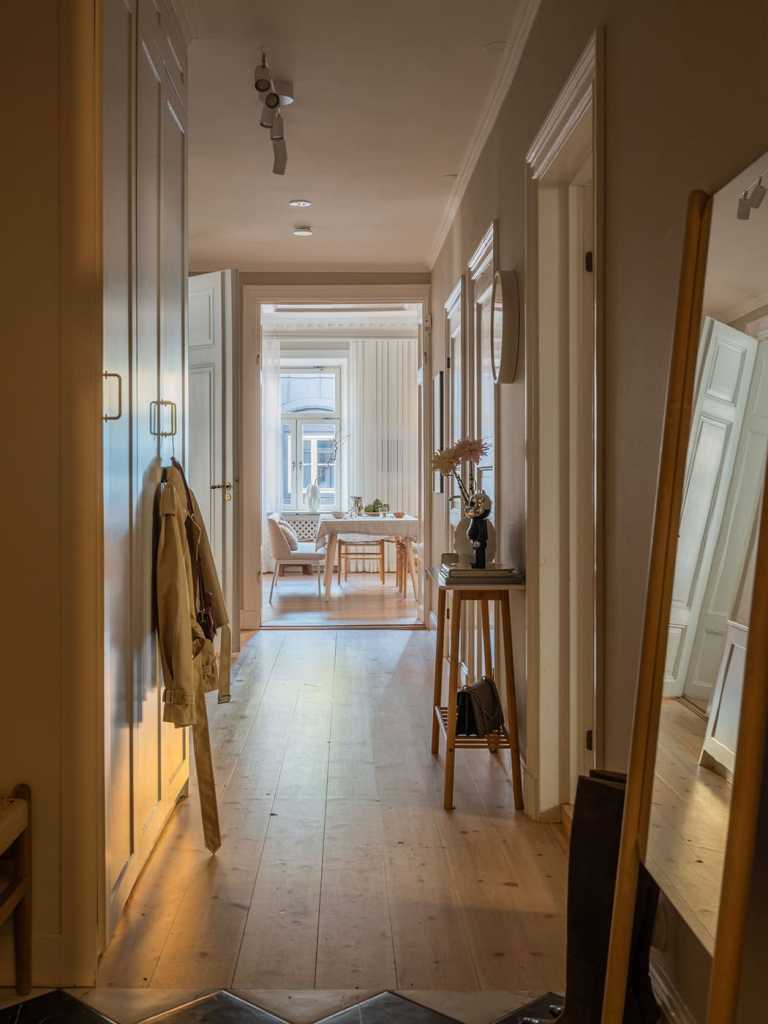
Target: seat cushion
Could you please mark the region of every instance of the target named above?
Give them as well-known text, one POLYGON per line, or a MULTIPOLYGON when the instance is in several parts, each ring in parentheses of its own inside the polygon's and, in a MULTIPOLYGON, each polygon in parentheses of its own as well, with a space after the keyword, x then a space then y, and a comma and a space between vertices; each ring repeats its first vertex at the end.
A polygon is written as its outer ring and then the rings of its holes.
POLYGON ((341 534, 338 539, 346 545, 352 545, 377 546, 386 538, 367 534, 341 534))
POLYGON ((325 547, 317 548, 312 542, 300 542, 297 545, 297 550, 290 552, 287 556, 282 556, 281 560, 286 562, 291 561, 301 565, 310 562, 325 560, 325 547))

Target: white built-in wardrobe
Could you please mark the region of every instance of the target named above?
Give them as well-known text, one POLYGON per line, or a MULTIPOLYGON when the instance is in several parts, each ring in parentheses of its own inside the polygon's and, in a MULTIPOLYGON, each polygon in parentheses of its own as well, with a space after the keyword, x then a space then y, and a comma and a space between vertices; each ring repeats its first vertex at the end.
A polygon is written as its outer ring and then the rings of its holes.
POLYGON ((102 102, 104 393, 103 455, 105 667, 103 941, 110 937, 126 899, 188 780, 188 734, 162 722, 161 681, 153 625, 153 509, 162 470, 172 455, 185 459, 186 223, 186 46, 169 0, 102 0, 102 102))

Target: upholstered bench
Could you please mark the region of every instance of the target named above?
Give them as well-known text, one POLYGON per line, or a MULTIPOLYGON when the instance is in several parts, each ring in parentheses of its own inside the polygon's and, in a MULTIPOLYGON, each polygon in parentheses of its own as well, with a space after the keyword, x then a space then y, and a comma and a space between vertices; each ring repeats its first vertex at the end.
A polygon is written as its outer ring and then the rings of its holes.
POLYGON ((18 994, 27 995, 31 986, 31 911, 30 888, 30 849, 31 791, 27 784, 16 785, 10 797, 0 797, 0 927, 12 914, 14 919, 14 934, 16 987, 18 994))

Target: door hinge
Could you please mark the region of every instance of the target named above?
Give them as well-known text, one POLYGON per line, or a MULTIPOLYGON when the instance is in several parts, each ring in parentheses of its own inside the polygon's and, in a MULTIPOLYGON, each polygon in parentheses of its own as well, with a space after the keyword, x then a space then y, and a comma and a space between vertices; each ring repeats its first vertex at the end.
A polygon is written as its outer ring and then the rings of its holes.
POLYGON ((432 317, 431 313, 427 313, 424 317, 423 328, 428 331, 432 331, 432 317))
POLYGON ((585 741, 585 746, 587 751, 592 752, 593 750, 593 730, 589 728, 586 732, 585 741))
POLYGON ((585 268, 586 272, 591 273, 593 272, 593 252, 588 250, 585 254, 585 268))

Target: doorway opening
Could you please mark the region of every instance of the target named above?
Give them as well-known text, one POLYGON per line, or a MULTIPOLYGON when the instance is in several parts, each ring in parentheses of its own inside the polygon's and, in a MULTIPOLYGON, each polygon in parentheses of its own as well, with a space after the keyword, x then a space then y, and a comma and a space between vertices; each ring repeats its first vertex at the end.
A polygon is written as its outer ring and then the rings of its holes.
POLYGON ((263 293, 246 297, 243 363, 243 408, 249 410, 242 431, 244 628, 423 628, 424 527, 425 416, 421 369, 424 358, 424 302, 383 299, 365 302, 280 300, 263 293))
POLYGON ((602 510, 601 448, 602 246, 604 148, 599 84, 602 80, 602 44, 597 35, 583 54, 528 153, 527 258, 527 311, 529 339, 527 361, 528 432, 529 439, 527 560, 537 570, 528 576, 528 712, 529 760, 535 774, 528 779, 526 802, 540 816, 557 818, 572 804, 579 776, 602 764, 602 510))

